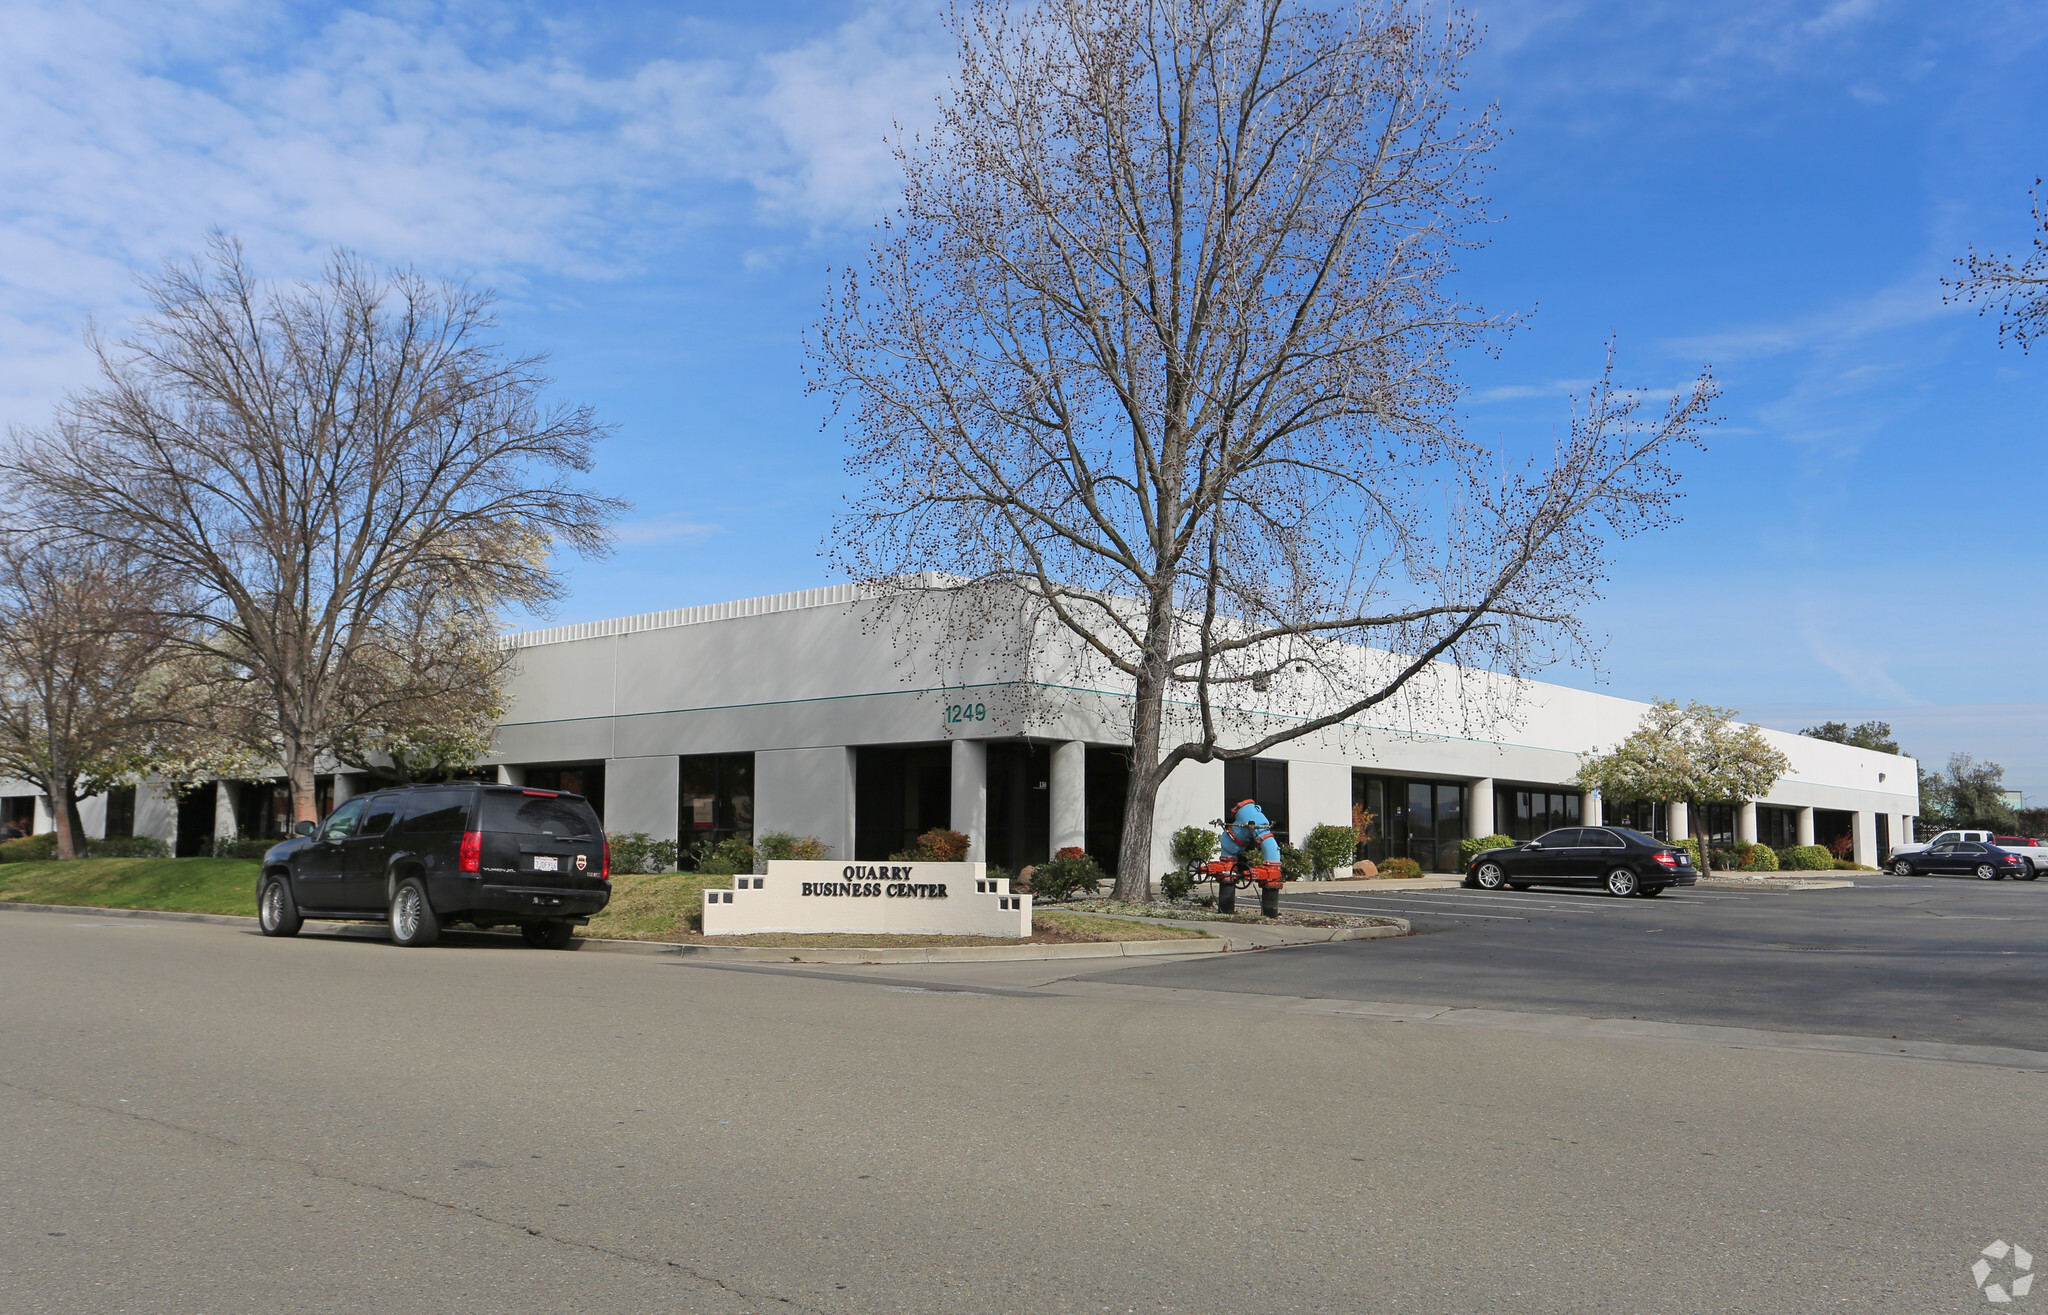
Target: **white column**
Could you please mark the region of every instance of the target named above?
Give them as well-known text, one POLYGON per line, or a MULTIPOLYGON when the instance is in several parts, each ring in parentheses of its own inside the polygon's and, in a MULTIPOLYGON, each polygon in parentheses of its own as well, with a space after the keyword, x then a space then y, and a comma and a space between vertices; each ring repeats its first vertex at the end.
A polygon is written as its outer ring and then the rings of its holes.
POLYGON ((985 862, 986 849, 987 786, 986 781, 986 745, 984 741, 956 740, 952 743, 951 766, 951 803, 950 828, 969 837, 966 862, 985 862))
POLYGON ((215 839, 233 840, 238 834, 236 807, 240 786, 237 782, 222 780, 215 782, 215 809, 213 832, 215 839))
POLYGON ((1472 782, 1468 788, 1467 837, 1473 839, 1483 838, 1495 834, 1495 787, 1493 778, 1482 778, 1472 782))
POLYGON ((1809 846, 1814 845, 1815 829, 1814 809, 1810 807, 1802 807, 1798 809, 1796 825, 1796 845, 1809 846))
POLYGON ((54 831, 54 814, 50 799, 43 795, 36 795, 34 799, 33 821, 31 834, 46 834, 54 831))
POLYGON ((520 786, 525 785, 525 770, 523 766, 500 764, 497 768, 497 777, 500 784, 520 786))
POLYGON ((843 746, 763 751, 755 753, 755 823, 756 835, 779 831, 818 838, 831 848, 831 859, 847 861, 853 858, 853 752, 843 746))
POLYGON ((1876 854, 1875 813, 1859 810, 1852 815, 1852 860, 1857 863, 1876 867, 1880 857, 1876 854))
POLYGON ((1583 792, 1581 824, 1585 825, 1598 826, 1604 824, 1604 813, 1602 797, 1599 791, 1592 790, 1583 792))
POLYGON ((1739 845, 1754 845, 1757 841, 1757 804, 1753 801, 1746 801, 1738 805, 1736 816, 1736 840, 1739 845))
POLYGON ((1668 839, 1674 842, 1689 838, 1689 805, 1681 801, 1675 801, 1666 805, 1668 839))
POLYGON ((1085 793, 1086 745, 1082 742, 1064 742, 1055 748, 1052 756, 1050 782, 1050 828, 1049 849, 1054 852, 1067 847, 1083 848, 1086 841, 1086 797, 1085 793))
MULTIPOLYGON (((673 755, 644 757, 612 758, 606 761, 604 816, 600 819, 606 832, 645 833, 657 841, 678 839, 679 759, 673 755)), ((756 827, 758 831, 793 828, 756 827)), ((756 784, 758 818, 759 780, 756 784)))

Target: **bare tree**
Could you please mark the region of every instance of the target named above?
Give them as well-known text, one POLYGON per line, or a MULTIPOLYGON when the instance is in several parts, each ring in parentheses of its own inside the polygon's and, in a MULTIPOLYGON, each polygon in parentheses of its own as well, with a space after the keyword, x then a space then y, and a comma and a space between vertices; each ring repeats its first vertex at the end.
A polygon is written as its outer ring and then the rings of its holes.
POLYGON ((984 0, 954 13, 960 68, 933 135, 899 147, 906 194, 865 264, 839 281, 812 340, 812 384, 850 410, 851 471, 867 482, 832 540, 838 565, 892 597, 914 604, 940 592, 1013 620, 1024 595, 1026 633, 1065 633, 1129 684, 1133 760, 1118 861, 1120 898, 1146 898, 1155 794, 1178 763, 1249 757, 1372 710, 1444 659, 1518 675, 1544 645, 1582 643, 1577 610, 1595 595, 1604 538, 1660 522, 1675 496, 1665 454, 1696 439, 1716 390, 1706 374, 1656 416, 1604 376, 1547 461, 1532 467, 1459 435, 1455 357, 1505 326, 1448 292, 1455 257, 1484 213, 1475 180, 1496 134, 1491 111, 1457 108, 1460 71, 1477 38, 1461 21, 1438 27, 1398 0, 1335 10, 1214 0, 1048 0, 1036 5, 984 0))
POLYGON ((1942 280, 1953 291, 1946 300, 1966 299, 1980 303, 1980 316, 1996 308, 2000 317, 1999 331, 2001 346, 2009 341, 2027 352, 2032 340, 2048 328, 2048 199, 2042 195, 2042 180, 2037 177, 2033 191, 2034 248, 2024 259, 1978 253, 1974 247, 1956 262, 1960 271, 1958 278, 1942 280))
POLYGON ((152 607, 153 583, 133 560, 95 546, 21 536, 12 538, 0 552, 0 773, 40 786, 51 802, 58 859, 73 859, 85 853, 78 802, 135 776, 149 766, 155 753, 192 723, 191 693, 170 674, 177 654, 175 638, 152 607))
POLYGON ((153 310, 116 346, 95 341, 103 381, 67 400, 53 426, 21 435, 1 465, 43 523, 83 540, 117 544, 196 600, 184 615, 224 689, 241 686, 248 715, 236 728, 251 750, 282 762, 298 820, 315 817, 315 764, 353 735, 352 720, 429 706, 448 672, 406 667, 407 642, 427 597, 458 605, 459 628, 492 635, 499 605, 541 606, 560 592, 547 555, 553 543, 601 553, 619 503, 572 485, 605 430, 587 407, 543 408, 540 356, 507 356, 485 338, 494 325, 489 294, 400 270, 382 274, 339 252, 318 282, 277 289, 254 278, 236 242, 216 234, 205 263, 173 264, 144 284, 153 310))

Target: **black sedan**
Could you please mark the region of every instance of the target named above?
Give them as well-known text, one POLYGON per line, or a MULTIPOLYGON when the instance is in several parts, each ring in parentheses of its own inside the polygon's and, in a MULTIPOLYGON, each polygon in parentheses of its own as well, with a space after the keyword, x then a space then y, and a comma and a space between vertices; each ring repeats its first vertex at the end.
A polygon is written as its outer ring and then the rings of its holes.
POLYGON ((2009 876, 2022 880, 2033 880, 2038 874, 2028 860, 1990 844, 1965 841, 1953 841, 1936 844, 1915 852, 1894 855, 1892 869, 1899 876, 1942 874, 1973 875, 1984 881, 2004 879, 2009 876))
POLYGON ((1663 843, 1625 827, 1562 827, 1519 846, 1482 851, 1470 862, 1464 885, 1491 891, 1505 886, 1519 891, 1534 885, 1600 885, 1613 895, 1653 897, 1669 886, 1692 886, 1698 875, 1688 851, 1663 843))

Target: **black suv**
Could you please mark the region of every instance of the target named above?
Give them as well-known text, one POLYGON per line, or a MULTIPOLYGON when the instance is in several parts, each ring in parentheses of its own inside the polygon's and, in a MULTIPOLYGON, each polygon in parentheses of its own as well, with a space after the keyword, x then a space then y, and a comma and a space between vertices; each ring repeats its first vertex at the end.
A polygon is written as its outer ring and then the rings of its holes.
POLYGON ((293 936, 306 918, 388 922, 396 945, 419 946, 433 944, 443 925, 460 921, 485 929, 516 923, 530 946, 569 949, 574 927, 605 907, 610 897, 608 847, 596 812, 582 796, 507 786, 456 783, 384 789, 347 800, 318 824, 299 822, 294 836, 266 852, 257 888, 260 928, 266 936, 293 936))

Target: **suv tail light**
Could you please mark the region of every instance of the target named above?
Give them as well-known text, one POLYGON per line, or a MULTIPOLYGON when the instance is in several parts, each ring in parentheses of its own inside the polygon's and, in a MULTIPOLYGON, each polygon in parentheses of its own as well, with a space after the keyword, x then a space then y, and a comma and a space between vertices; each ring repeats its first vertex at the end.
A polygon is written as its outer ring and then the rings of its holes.
POLYGON ((1678 863, 1678 855, 1670 852, 1659 852, 1654 856, 1658 862, 1668 867, 1676 867, 1678 863))
POLYGON ((479 873, 481 869, 481 832, 472 830, 465 832, 461 840, 458 858, 458 871, 465 873, 479 873))
POLYGON ((602 841, 603 851, 601 875, 601 879, 609 882, 611 874, 611 856, 608 838, 602 841))

